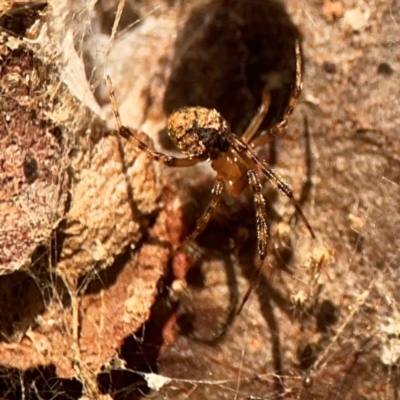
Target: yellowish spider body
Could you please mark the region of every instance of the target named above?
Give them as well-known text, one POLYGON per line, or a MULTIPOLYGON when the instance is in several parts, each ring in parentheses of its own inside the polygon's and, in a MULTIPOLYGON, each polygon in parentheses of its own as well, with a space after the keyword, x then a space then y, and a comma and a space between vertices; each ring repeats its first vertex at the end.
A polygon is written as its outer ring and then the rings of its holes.
MULTIPOLYGON (((252 140, 268 111, 270 103, 270 94, 264 91, 262 104, 244 134, 240 137, 232 132, 228 123, 217 110, 200 107, 185 107, 178 110, 169 117, 167 127, 169 137, 186 157, 178 158, 152 150, 138 138, 137 132, 122 125, 118 111, 115 97, 110 78, 107 77, 113 109, 120 135, 127 139, 133 140, 137 148, 148 153, 157 161, 169 166, 182 167, 190 166, 209 159, 213 168, 217 173, 209 205, 198 220, 195 229, 182 245, 196 238, 206 227, 212 214, 218 203, 224 188, 234 197, 238 196, 246 186, 250 187, 254 195, 258 248, 261 263, 266 256, 268 234, 265 201, 262 192, 260 176, 266 177, 277 189, 288 197, 313 237, 316 237, 311 227, 293 196, 292 188, 276 173, 271 169, 267 162, 259 158, 253 150, 258 139, 252 140)), ((271 133, 277 133, 284 129, 301 93, 301 64, 300 45, 296 41, 296 83, 282 121, 270 129, 271 133)), ((252 284, 248 290, 240 307, 239 312, 248 298, 257 276, 260 271, 260 267, 252 284)))

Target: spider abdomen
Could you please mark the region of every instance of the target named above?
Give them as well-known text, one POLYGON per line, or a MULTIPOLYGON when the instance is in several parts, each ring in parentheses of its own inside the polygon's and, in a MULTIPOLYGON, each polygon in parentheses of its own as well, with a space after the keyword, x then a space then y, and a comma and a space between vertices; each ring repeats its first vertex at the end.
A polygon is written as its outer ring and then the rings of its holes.
POLYGON ((185 107, 176 111, 169 117, 167 127, 169 136, 175 145, 180 149, 183 154, 194 158, 209 159, 213 159, 217 158, 228 150, 229 146, 227 135, 230 133, 228 123, 216 110, 203 107, 185 107))
POLYGON ((247 185, 247 176, 246 174, 249 167, 241 157, 231 148, 225 153, 218 158, 212 161, 211 164, 213 169, 217 172, 217 179, 221 179, 225 182, 225 186, 227 190, 232 196, 237 197, 243 190, 247 185))

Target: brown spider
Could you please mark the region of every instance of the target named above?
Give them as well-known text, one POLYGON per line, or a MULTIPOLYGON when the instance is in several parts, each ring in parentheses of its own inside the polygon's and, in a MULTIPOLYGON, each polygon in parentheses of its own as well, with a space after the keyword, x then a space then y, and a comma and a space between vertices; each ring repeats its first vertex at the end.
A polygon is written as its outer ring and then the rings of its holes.
MULTIPOLYGON (((314 239, 314 232, 293 196, 293 192, 290 186, 263 160, 258 157, 252 149, 264 141, 264 136, 251 141, 268 111, 271 99, 269 93, 264 90, 262 103, 245 132, 241 137, 231 132, 229 124, 216 110, 202 107, 185 107, 178 110, 169 117, 167 128, 170 139, 187 157, 183 158, 178 158, 152 150, 138 138, 137 132, 122 125, 113 88, 110 77, 107 75, 107 83, 109 87, 112 106, 120 136, 133 141, 138 149, 147 153, 155 160, 169 166, 178 167, 192 166, 203 161, 210 160, 213 168, 217 173, 209 205, 198 220, 195 229, 185 240, 180 248, 197 237, 206 227, 214 210, 219 202, 223 189, 226 188, 231 195, 237 197, 248 184, 253 192, 256 217, 257 236, 260 265, 254 278, 239 308, 239 313, 250 294, 261 268, 262 262, 266 256, 268 234, 266 210, 259 174, 260 172, 280 191, 288 197, 314 239)), ((279 133, 284 129, 301 93, 302 86, 300 45, 297 40, 295 45, 296 57, 296 82, 282 120, 270 129, 271 134, 279 133)))

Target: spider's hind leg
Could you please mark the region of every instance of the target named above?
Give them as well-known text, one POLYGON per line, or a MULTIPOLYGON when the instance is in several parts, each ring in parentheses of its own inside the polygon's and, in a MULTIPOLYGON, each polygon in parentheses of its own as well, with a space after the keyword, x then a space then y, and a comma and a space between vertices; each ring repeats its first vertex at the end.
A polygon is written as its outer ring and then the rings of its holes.
POLYGON ((286 195, 289 199, 294 207, 296 211, 303 221, 310 233, 313 238, 316 238, 313 230, 307 219, 303 213, 300 206, 294 197, 292 189, 277 173, 273 171, 267 163, 259 158, 240 138, 233 134, 232 134, 227 138, 232 146, 239 155, 246 158, 254 164, 257 167, 259 171, 263 173, 268 180, 282 193, 286 195))
POLYGON ((253 159, 263 173, 273 185, 274 185, 284 194, 288 197, 296 211, 311 234, 312 238, 316 238, 315 234, 310 224, 304 214, 298 202, 295 200, 291 186, 284 181, 277 173, 272 170, 266 162, 259 159, 255 155, 255 158, 253 159))
POLYGON ((266 211, 266 205, 265 200, 262 194, 262 187, 256 170, 255 169, 247 171, 247 176, 249 185, 253 191, 254 199, 254 205, 256 217, 257 237, 258 247, 258 251, 261 261, 265 260, 267 250, 268 232, 267 220, 266 211))
POLYGON ((246 172, 249 185, 253 191, 255 212, 256 216, 257 238, 259 258, 259 264, 255 274, 251 281, 249 286, 238 309, 237 313, 239 315, 251 294, 257 281, 262 269, 262 265, 267 253, 268 235, 268 231, 265 200, 262 194, 262 187, 256 170, 253 169, 246 172))

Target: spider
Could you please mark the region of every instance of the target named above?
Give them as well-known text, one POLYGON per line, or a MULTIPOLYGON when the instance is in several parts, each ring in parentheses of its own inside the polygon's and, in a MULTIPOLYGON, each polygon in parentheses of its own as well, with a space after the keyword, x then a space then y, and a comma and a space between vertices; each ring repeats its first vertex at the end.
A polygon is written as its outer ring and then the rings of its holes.
MULTIPOLYGON (((212 167, 217 173, 209 204, 198 220, 194 231, 184 240, 179 249, 189 242, 195 239, 205 228, 218 204, 224 188, 235 198, 249 185, 254 195, 254 204, 256 219, 257 241, 260 263, 253 281, 247 291, 237 313, 239 314, 249 296, 261 270, 261 265, 266 256, 268 236, 266 205, 262 192, 260 174, 264 175, 277 189, 289 198, 295 209, 305 224, 314 239, 315 234, 294 197, 291 187, 275 172, 271 168, 266 161, 259 158, 253 150, 265 140, 264 136, 252 140, 268 111, 271 100, 270 93, 264 90, 262 102, 244 134, 240 137, 232 132, 228 123, 217 110, 203 107, 184 107, 171 114, 168 120, 167 129, 169 137, 176 146, 187 157, 179 158, 154 151, 138 138, 137 131, 123 125, 118 111, 117 102, 110 77, 107 76, 110 98, 119 134, 123 137, 132 141, 139 150, 147 153, 156 161, 171 167, 188 167, 203 161, 210 161, 212 167)), ((274 135, 281 132, 286 126, 301 93, 302 86, 300 45, 297 40, 295 44, 296 66, 296 78, 289 102, 281 121, 270 128, 270 134, 274 135)))

